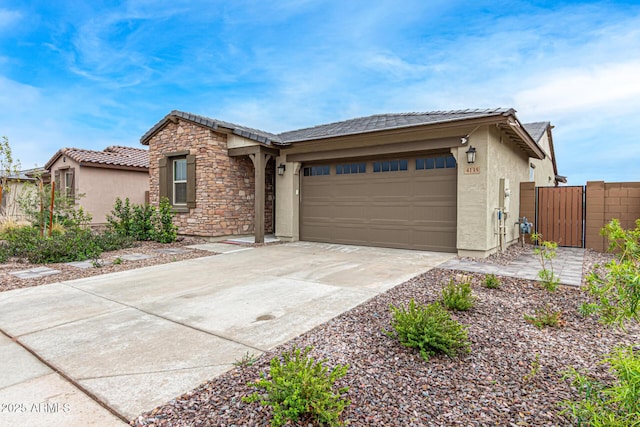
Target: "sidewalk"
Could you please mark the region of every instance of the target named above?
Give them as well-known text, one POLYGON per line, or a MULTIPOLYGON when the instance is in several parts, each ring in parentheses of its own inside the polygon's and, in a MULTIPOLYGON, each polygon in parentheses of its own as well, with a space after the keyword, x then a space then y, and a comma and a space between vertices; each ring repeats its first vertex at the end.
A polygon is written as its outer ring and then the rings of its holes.
MULTIPOLYGON (((542 269, 537 257, 535 257, 532 250, 529 250, 507 265, 502 265, 486 263, 461 259, 452 259, 439 266, 442 268, 487 274, 491 274, 533 280, 538 280, 538 272, 542 269)), ((558 276, 561 284, 579 287, 582 283, 583 262, 584 256, 584 249, 578 248, 561 248, 557 248, 557 255, 553 262, 554 273, 558 276)))

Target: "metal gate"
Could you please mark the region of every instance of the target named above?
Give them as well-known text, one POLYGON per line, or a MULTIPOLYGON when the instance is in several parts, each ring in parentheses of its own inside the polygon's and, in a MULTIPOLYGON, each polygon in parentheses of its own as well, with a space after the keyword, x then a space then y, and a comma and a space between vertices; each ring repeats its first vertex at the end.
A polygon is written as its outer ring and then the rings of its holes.
POLYGON ((584 186, 567 186, 565 187, 536 187, 536 203, 537 207, 536 218, 536 224, 537 232, 542 235, 543 240, 556 242, 559 246, 584 248, 584 221, 585 215, 584 186))

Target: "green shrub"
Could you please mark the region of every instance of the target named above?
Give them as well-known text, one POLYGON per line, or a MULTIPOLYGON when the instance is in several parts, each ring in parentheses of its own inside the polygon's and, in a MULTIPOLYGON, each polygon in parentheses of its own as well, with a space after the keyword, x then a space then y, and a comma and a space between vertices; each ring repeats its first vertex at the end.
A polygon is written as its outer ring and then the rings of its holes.
POLYGON ((117 250, 134 246, 135 244, 135 239, 131 237, 118 234, 110 231, 107 231, 100 234, 94 235, 93 238, 98 246, 105 252, 117 250))
POLYGON ((418 303, 411 299, 407 308, 390 306, 393 317, 391 325, 395 331, 384 331, 387 335, 398 339, 402 345, 412 348, 417 348, 424 360, 428 361, 430 357, 440 352, 452 357, 459 352, 466 352, 470 350, 467 328, 451 318, 450 314, 445 310, 439 302, 432 303, 425 306, 418 303))
POLYGON ((164 196, 160 201, 159 206, 152 214, 151 220, 153 225, 151 234, 151 238, 155 241, 162 243, 170 243, 176 240, 177 236, 177 227, 174 225, 173 220, 174 215, 169 200, 164 196))
POLYGON ((124 202, 119 198, 116 199, 111 215, 107 215, 108 226, 109 230, 123 236, 127 236, 140 241, 151 240, 163 243, 169 243, 175 241, 177 236, 177 228, 173 223, 174 214, 170 202, 166 197, 162 197, 158 207, 147 205, 132 205, 127 197, 124 202))
POLYGON ((272 425, 277 427, 285 424, 289 421, 296 422, 302 415, 308 415, 318 422, 332 426, 344 425, 339 418, 344 409, 349 405, 350 401, 343 399, 342 395, 348 391, 348 387, 340 388, 334 391, 333 387, 336 380, 345 376, 349 365, 338 365, 330 371, 323 364, 326 360, 316 361, 308 356, 311 348, 307 347, 304 351, 298 348, 283 354, 281 362, 277 356, 270 361, 270 381, 263 372, 260 379, 247 385, 263 390, 265 394, 254 393, 242 399, 246 402, 259 402, 264 406, 271 406, 273 413, 272 425))
POLYGON ((586 291, 595 301, 581 306, 581 312, 585 314, 596 313, 604 324, 617 324, 623 327, 625 321, 633 319, 640 322, 640 219, 636 220, 636 229, 626 230, 622 229, 618 220, 614 219, 600 231, 610 242, 609 250, 617 252, 616 259, 606 264, 606 273, 601 275, 594 271, 588 275, 586 291))
POLYGON ((485 278, 484 283, 485 287, 491 289, 496 289, 500 288, 501 284, 498 278, 493 274, 487 274, 485 278))
POLYGON ((472 294, 471 285, 467 282, 457 284, 452 280, 442 290, 442 302, 447 309, 461 311, 466 311, 473 307, 476 298, 472 294))
POLYGON ((37 228, 30 226, 22 226, 15 228, 7 229, 2 233, 2 237, 7 243, 8 252, 13 256, 21 258, 26 257, 28 253, 34 250, 40 239, 40 234, 37 228))
POLYGON ((533 316, 525 314, 524 319, 535 326, 539 329, 549 326, 550 327, 557 327, 562 326, 562 311, 555 311, 548 303, 545 307, 536 309, 533 316))
POLYGON ((11 255, 10 249, 8 244, 6 243, 0 243, 0 263, 4 263, 8 260, 11 255))
POLYGON ((571 368, 566 372, 564 378, 572 379, 572 383, 583 397, 579 400, 565 400, 562 404, 566 409, 562 412, 572 418, 576 425, 595 426, 609 426, 613 427, 640 426, 640 350, 629 347, 617 347, 603 362, 608 364, 616 379, 610 384, 604 384, 571 368))
POLYGON ((27 259, 32 263, 40 264, 47 263, 53 263, 79 261, 98 258, 103 251, 94 235, 88 230, 71 230, 62 235, 49 238, 42 238, 37 240, 35 245, 25 254, 27 259))

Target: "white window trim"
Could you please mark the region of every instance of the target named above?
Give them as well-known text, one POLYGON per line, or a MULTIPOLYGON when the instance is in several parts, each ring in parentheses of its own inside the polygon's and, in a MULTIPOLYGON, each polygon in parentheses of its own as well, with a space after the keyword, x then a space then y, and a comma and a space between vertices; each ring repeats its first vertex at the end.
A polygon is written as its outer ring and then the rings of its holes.
POLYGON ((188 202, 180 203, 176 202, 176 184, 183 184, 181 183, 187 184, 187 179, 181 180, 175 180, 176 172, 176 163, 179 161, 185 161, 185 175, 186 173, 186 158, 182 157, 180 158, 172 159, 172 167, 171 171, 172 175, 171 174, 172 182, 172 204, 175 206, 186 206, 188 202))

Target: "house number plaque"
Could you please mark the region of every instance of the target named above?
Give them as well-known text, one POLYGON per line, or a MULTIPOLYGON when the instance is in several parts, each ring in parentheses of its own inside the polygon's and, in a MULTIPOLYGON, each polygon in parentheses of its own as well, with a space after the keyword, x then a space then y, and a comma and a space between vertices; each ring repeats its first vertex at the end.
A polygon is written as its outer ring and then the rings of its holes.
POLYGON ((466 166, 464 173, 467 174, 480 174, 480 167, 478 166, 468 166, 467 168, 466 166))

